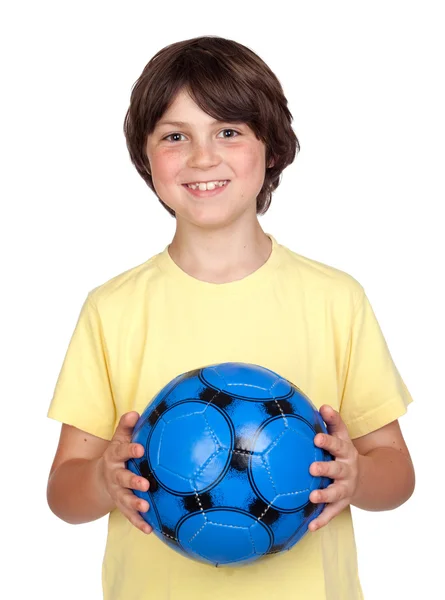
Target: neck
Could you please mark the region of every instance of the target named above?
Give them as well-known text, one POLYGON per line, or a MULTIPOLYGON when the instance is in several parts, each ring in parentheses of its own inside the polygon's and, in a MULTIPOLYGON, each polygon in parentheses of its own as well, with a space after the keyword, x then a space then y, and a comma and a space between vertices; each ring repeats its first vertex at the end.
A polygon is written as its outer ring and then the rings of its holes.
POLYGON ((224 230, 207 230, 203 228, 197 228, 192 231, 182 228, 178 223, 174 237, 168 249, 170 256, 179 267, 189 275, 198 279, 212 283, 225 283, 241 279, 255 271, 265 263, 271 254, 271 240, 263 231, 257 219, 248 226, 244 225, 228 227, 224 230))

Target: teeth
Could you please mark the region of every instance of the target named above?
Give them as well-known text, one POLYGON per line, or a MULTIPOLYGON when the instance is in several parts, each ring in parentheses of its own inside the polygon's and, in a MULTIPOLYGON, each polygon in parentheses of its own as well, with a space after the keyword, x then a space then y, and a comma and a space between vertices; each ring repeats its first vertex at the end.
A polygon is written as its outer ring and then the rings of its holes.
POLYGON ((188 187, 194 190, 199 189, 200 191, 213 190, 217 187, 222 187, 227 184, 227 180, 223 180, 225 181, 215 181, 206 183, 202 183, 198 182, 194 184, 187 184, 187 188, 188 187))

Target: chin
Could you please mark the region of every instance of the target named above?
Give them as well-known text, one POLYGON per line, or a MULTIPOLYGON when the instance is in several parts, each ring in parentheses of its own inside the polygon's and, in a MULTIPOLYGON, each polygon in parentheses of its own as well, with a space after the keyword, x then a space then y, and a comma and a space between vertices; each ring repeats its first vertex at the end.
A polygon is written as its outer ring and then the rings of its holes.
POLYGON ((241 219, 245 220, 246 212, 237 210, 238 211, 231 210, 226 207, 221 206, 210 209, 203 207, 198 210, 195 210, 188 213, 186 220, 196 226, 208 229, 217 229, 226 227, 241 219))

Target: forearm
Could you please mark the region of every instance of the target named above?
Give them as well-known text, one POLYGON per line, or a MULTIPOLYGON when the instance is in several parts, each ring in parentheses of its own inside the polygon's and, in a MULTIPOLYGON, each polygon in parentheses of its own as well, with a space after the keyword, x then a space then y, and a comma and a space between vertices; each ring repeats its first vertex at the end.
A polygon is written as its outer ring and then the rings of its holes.
POLYGON ((351 501, 352 505, 364 510, 375 511, 392 510, 407 501, 414 491, 415 479, 414 469, 409 458, 399 451, 389 447, 387 448, 377 448, 364 455, 359 455, 359 482, 355 493, 351 501))
POLYGON ((48 503, 53 513, 66 522, 74 524, 89 522, 97 519, 107 514, 114 508, 114 504, 104 487, 101 475, 101 459, 73 459, 61 464, 54 472, 49 479, 47 493, 48 503))

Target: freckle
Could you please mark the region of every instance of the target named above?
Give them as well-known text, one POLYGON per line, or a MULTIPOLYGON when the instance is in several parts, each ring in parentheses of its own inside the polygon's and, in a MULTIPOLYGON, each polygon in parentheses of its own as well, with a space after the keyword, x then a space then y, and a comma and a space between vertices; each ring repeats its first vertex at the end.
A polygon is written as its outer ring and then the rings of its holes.
POLYGON ((87 440, 88 439, 84 438, 84 442, 87 442, 87 440))

